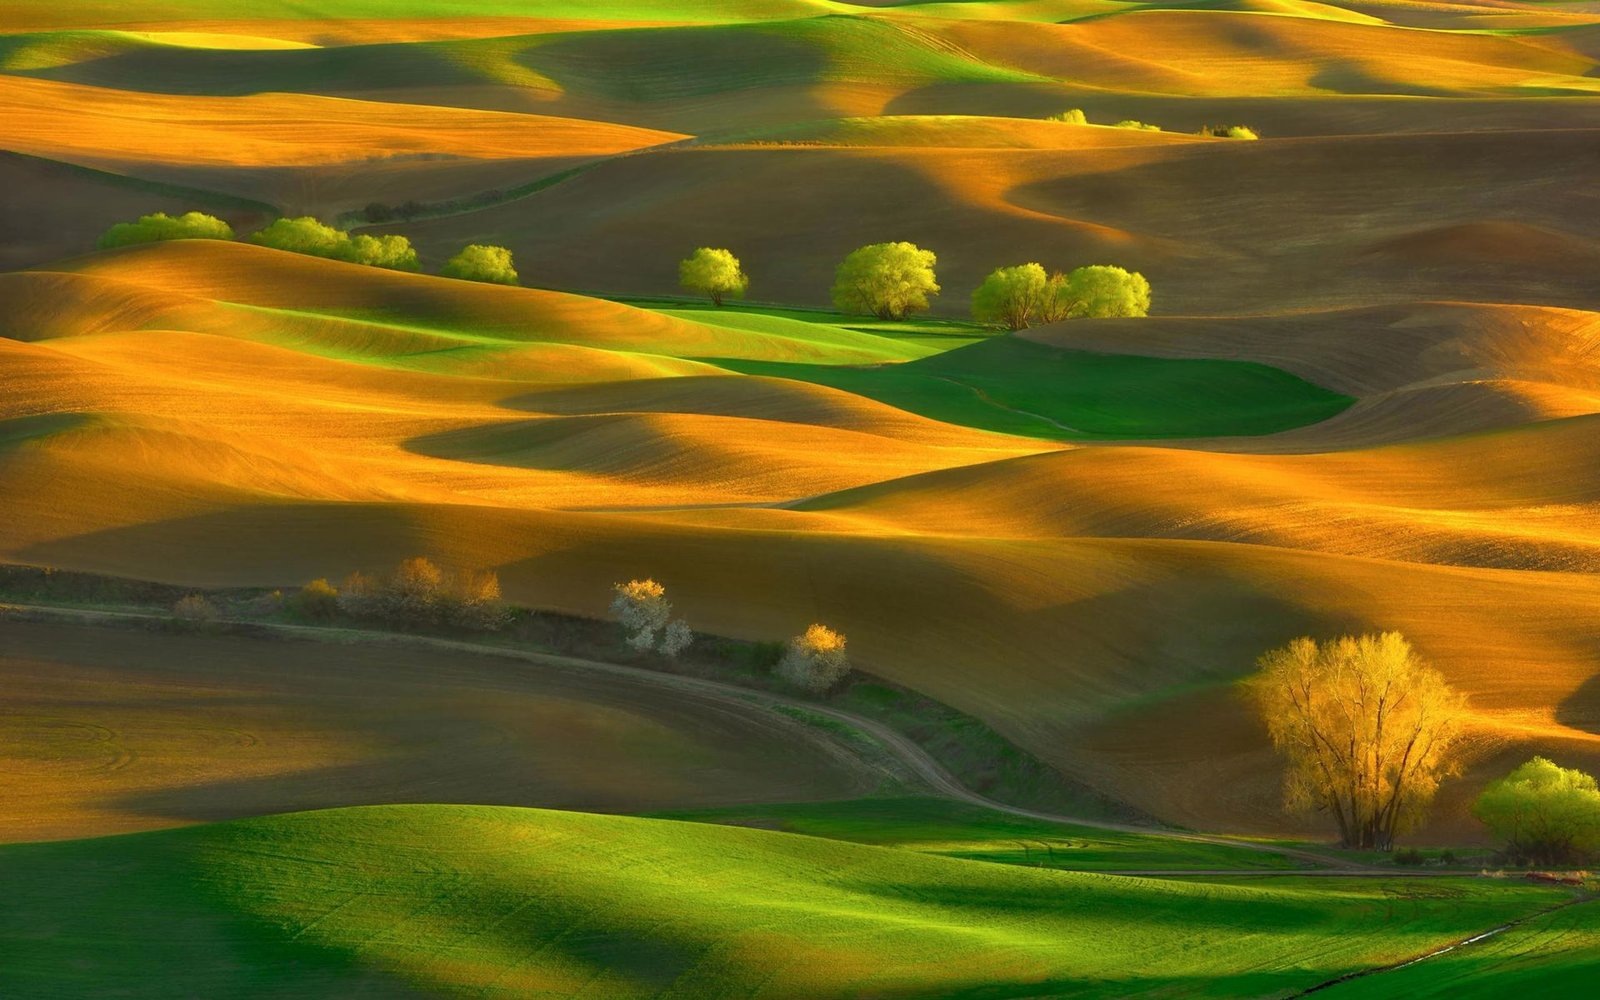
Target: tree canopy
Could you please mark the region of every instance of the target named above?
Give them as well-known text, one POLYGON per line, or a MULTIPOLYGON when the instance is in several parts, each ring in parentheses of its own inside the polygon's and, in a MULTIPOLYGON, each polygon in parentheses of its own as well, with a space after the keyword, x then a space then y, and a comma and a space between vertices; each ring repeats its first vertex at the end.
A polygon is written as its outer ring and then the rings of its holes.
POLYGON ((702 247, 695 250, 693 254, 679 263, 679 283, 685 290, 709 296, 714 305, 721 307, 725 297, 742 298, 748 286, 748 278, 742 270, 740 261, 729 250, 702 247))
POLYGON ((853 251, 838 265, 831 293, 835 307, 848 312, 868 312, 882 319, 899 320, 913 312, 927 310, 929 297, 941 291, 935 276, 936 255, 909 242, 870 244, 853 251))
POLYGON ((822 624, 813 624, 803 633, 790 640, 776 669, 777 674, 788 682, 816 693, 824 693, 831 689, 849 673, 850 667, 846 651, 846 637, 822 624))
POLYGON ((248 238, 251 243, 285 251, 395 270, 415 271, 419 269, 418 257, 409 240, 399 235, 368 236, 360 235, 353 238, 347 233, 327 225, 312 217, 278 218, 248 238))
POLYGON ((1147 316, 1151 302, 1151 288, 1144 275, 1111 265, 1092 265, 1075 269, 1067 276, 1064 294, 1066 301, 1065 315, 1091 318, 1147 316))
POLYGON ((1453 773, 1452 753, 1459 736, 1459 717, 1465 701, 1437 671, 1427 665, 1400 634, 1394 633, 1341 638, 1321 645, 1303 637, 1262 656, 1251 689, 1273 743, 1286 762, 1285 794, 1291 808, 1326 811, 1334 816, 1344 847, 1391 850, 1395 835, 1417 822, 1442 779, 1453 773))
POLYGON ((498 246, 473 244, 465 247, 446 262, 440 272, 443 276, 465 280, 511 285, 519 284, 519 276, 514 266, 510 249, 498 246))
POLYGON ((1600 791, 1594 777, 1575 769, 1562 768, 1544 757, 1535 757, 1503 778, 1489 784, 1472 806, 1473 814, 1501 839, 1507 856, 1517 862, 1554 865, 1584 861, 1600 851, 1600 791))
POLYGON ((1047 274, 1039 263, 999 268, 989 274, 972 295, 972 314, 980 322, 1016 330, 1025 329, 1036 323, 1053 323, 1072 316, 1094 317, 1146 316, 1150 302, 1150 286, 1142 275, 1115 266, 1097 265, 1078 268, 1066 275, 1059 273, 1047 274))
POLYGON ((136 222, 114 224, 98 241, 99 249, 105 249, 166 240, 195 239, 232 240, 235 234, 231 226, 216 217, 192 211, 176 217, 159 212, 140 217, 136 222))

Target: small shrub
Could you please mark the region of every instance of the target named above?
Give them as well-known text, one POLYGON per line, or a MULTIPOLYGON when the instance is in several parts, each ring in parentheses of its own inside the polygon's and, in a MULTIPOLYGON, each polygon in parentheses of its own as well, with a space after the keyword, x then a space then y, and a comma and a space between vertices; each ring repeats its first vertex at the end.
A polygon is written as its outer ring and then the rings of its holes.
POLYGON ((1440 863, 1447 866, 1452 866, 1458 863, 1458 858, 1454 851, 1450 849, 1444 849, 1439 856, 1440 863))
POLYGON ((1259 135, 1252 129, 1245 126, 1230 126, 1224 133, 1224 137, 1232 139, 1245 140, 1259 140, 1259 135))
POLYGON ((312 620, 325 621, 336 617, 340 608, 340 595, 338 590, 325 579, 319 578, 304 585, 295 596, 292 607, 303 616, 312 620))
POLYGON ((776 673, 787 682, 816 694, 822 694, 832 689, 849 673, 850 667, 846 653, 846 640, 844 636, 821 624, 812 624, 806 632, 790 640, 783 656, 776 668, 776 673))
POLYGON ((1421 866, 1425 860, 1425 856, 1417 848, 1408 848, 1394 853, 1393 858, 1396 865, 1409 866, 1421 866))
POLYGON ((172 611, 174 619, 181 623, 192 626, 202 626, 216 621, 219 616, 218 610, 212 602, 201 594, 191 594, 179 599, 174 605, 172 611))
POLYGON ((192 239, 232 240, 235 234, 230 225, 220 219, 197 212, 189 212, 175 218, 164 213, 156 213, 140 217, 136 222, 115 224, 98 240, 98 247, 104 249, 169 240, 192 239))
POLYGON ((691 646, 694 640, 694 634, 685 621, 678 619, 669 623, 663 632, 658 649, 661 654, 670 659, 676 659, 691 646))
POLYGON ((511 250, 503 247, 473 244, 467 246, 447 261, 440 272, 442 276, 463 280, 510 285, 519 284, 519 276, 514 266, 511 250))
POLYGON ((1124 129, 1161 132, 1160 126, 1153 125, 1130 119, 1117 122, 1113 127, 1124 129))
POLYGON ((1045 120, 1064 124, 1079 125, 1087 125, 1088 121, 1084 112, 1080 109, 1072 109, 1050 116, 1045 120))

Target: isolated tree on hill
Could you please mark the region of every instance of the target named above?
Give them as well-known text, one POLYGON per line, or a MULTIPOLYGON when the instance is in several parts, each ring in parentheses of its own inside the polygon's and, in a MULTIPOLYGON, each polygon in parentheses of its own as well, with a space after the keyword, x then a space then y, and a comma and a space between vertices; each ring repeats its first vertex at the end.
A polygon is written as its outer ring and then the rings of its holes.
POLYGON ((692 644, 693 634, 686 621, 672 618, 672 606, 666 598, 664 586, 652 579, 635 579, 623 584, 615 584, 610 610, 628 634, 627 643, 641 652, 657 652, 669 658, 675 658, 692 644))
POLYGON ((1014 331, 1028 328, 1033 322, 1046 321, 1054 291, 1050 278, 1039 263, 1029 263, 1019 266, 998 268, 992 272, 973 293, 971 307, 974 318, 983 323, 1001 326, 1014 331))
POLYGON ((99 238, 98 247, 103 249, 168 240, 193 239, 232 240, 235 234, 231 226, 221 219, 197 212, 189 212, 175 218, 164 213, 156 213, 140 217, 135 223, 116 223, 99 238))
POLYGON ((1072 109, 1050 116, 1045 120, 1064 124, 1081 125, 1088 124, 1085 112, 1080 109, 1072 109))
POLYGON ((1459 736, 1464 699, 1396 633, 1342 638, 1322 644, 1303 637, 1260 658, 1261 673, 1249 683, 1274 745, 1286 761, 1285 794, 1290 808, 1326 811, 1335 818, 1343 847, 1392 850, 1395 835, 1417 821, 1444 778, 1453 773, 1452 753, 1459 736))
POLYGON ((1516 863, 1555 865, 1583 862, 1600 852, 1600 792, 1594 777, 1578 770, 1562 768, 1544 757, 1535 757, 1503 778, 1489 784, 1472 806, 1473 814, 1503 841, 1505 855, 1516 863))
POLYGON ((1057 301, 1065 316, 1094 318, 1146 316, 1151 303, 1151 287, 1142 274, 1107 265, 1093 265, 1074 269, 1057 290, 1057 301))
POLYGON ((439 273, 446 277, 488 283, 515 285, 519 283, 518 273, 513 265, 513 258, 510 249, 498 246, 473 244, 467 246, 447 261, 439 273))
POLYGON ((742 298, 748 286, 748 278, 741 269, 740 261, 729 250, 700 247, 689 257, 679 262, 679 284, 686 290, 708 296, 716 307, 721 307, 725 298, 742 298))
POLYGON ((927 310, 929 297, 941 291, 935 276, 936 255, 909 242, 894 242, 864 246, 852 252, 838 265, 831 293, 835 307, 847 312, 866 312, 887 320, 901 320, 913 312, 927 310))
POLYGON ((778 676, 792 684, 818 694, 828 692, 849 674, 850 666, 846 653, 846 640, 843 635, 821 624, 813 624, 803 633, 791 639, 775 669, 778 676))

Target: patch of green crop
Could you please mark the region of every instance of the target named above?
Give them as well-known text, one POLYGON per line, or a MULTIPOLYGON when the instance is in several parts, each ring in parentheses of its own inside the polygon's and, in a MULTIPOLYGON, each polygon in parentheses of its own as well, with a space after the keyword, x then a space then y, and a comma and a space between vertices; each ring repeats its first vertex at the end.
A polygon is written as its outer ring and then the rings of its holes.
POLYGON ((1155 358, 1064 350, 1014 337, 1002 337, 928 358, 900 364, 863 367, 771 363, 708 358, 701 360, 742 373, 788 378, 831 386, 938 420, 984 429, 1050 439, 1209 437, 1269 434, 1324 420, 1346 409, 1353 401, 1282 370, 1258 364, 1228 360, 1155 358))
POLYGON ((1331 1000, 1359 1000, 1397 997, 1418 998, 1481 998, 1491 1000, 1507 997, 1575 997, 1591 994, 1600 980, 1600 900, 1592 899, 1545 913, 1495 935, 1411 966, 1359 978, 1329 989, 1324 995, 1331 1000))
POLYGON ((1465 879, 1264 879, 1239 883, 1130 878, 968 862, 911 851, 707 824, 496 807, 378 806, 260 818, 115 838, 0 848, 0 995, 21 997, 328 996, 631 997, 878 996, 1001 997, 1282 996, 1360 969, 1396 962, 1545 906, 1560 892, 1528 885, 1465 879))
POLYGON ((662 817, 775 830, 969 860, 1069 870, 1302 869, 1310 863, 1281 854, 1138 833, 1128 833, 1042 821, 936 797, 884 797, 833 802, 739 806, 666 813, 662 817))

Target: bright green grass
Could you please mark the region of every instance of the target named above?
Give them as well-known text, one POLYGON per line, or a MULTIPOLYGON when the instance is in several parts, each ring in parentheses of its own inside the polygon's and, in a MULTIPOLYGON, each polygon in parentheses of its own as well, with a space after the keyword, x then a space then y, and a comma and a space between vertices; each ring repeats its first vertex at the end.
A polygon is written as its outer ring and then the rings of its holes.
POLYGON ((387 806, 272 817, 117 838, 0 848, 0 995, 22 997, 254 997, 460 995, 487 997, 802 997, 1273 996, 1425 951, 1545 905, 1560 894, 1533 886, 1483 880, 1360 880, 1268 878, 1242 884, 1153 880, 1026 869, 756 830, 500 807, 387 806))
POLYGON ((1014 337, 1003 337, 905 364, 868 367, 786 364, 707 358, 701 359, 741 373, 789 378, 831 386, 932 418, 983 429, 1051 439, 1193 437, 1268 434, 1320 421, 1343 411, 1353 400, 1266 365, 1226 360, 1166 359, 1062 350, 1014 337))
POLYGON ((961 859, 1072 870, 1297 869, 1309 867, 1308 861, 1274 853, 1178 839, 1039 821, 937 797, 864 798, 837 802, 737 806, 661 814, 669 818, 770 829, 856 843, 897 848, 961 859))
POLYGON ((1402 997, 1413 998, 1508 998, 1578 997, 1593 994, 1600 979, 1600 901, 1593 900, 1545 914, 1495 936, 1415 965, 1350 981, 1325 992, 1329 1000, 1402 997))

